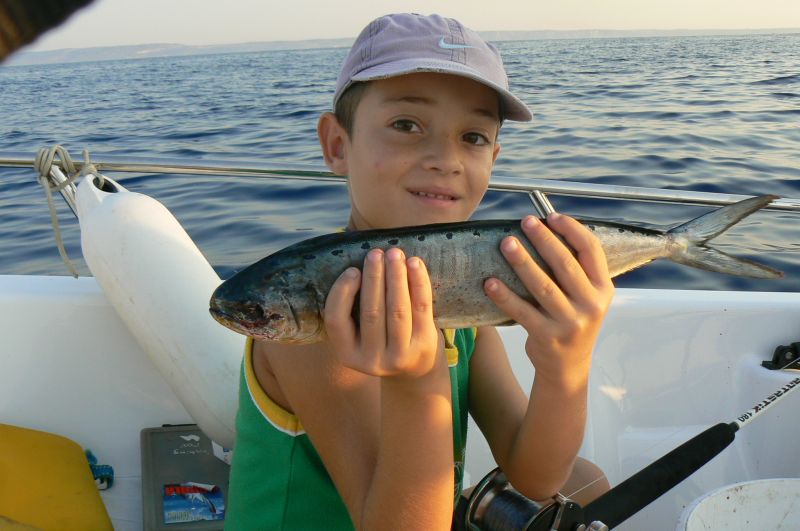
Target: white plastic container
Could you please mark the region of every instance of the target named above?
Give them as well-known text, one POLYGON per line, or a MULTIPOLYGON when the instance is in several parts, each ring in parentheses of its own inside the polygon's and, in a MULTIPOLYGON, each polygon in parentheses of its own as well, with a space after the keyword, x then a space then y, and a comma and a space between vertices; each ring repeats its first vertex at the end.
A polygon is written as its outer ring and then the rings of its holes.
POLYGON ((703 495, 684 509, 677 526, 677 531, 756 530, 761 531, 786 530, 800 530, 800 479, 790 478, 776 478, 750 481, 728 485, 703 495))

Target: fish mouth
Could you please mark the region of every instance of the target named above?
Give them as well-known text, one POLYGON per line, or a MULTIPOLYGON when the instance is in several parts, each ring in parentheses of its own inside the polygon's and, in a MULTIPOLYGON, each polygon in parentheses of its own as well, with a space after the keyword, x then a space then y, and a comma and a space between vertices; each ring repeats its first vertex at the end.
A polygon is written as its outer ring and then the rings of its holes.
POLYGON ((241 311, 232 311, 223 309, 212 303, 209 309, 211 316, 218 322, 228 328, 238 333, 259 339, 273 340, 277 335, 269 331, 268 325, 274 319, 265 317, 262 312, 262 318, 253 319, 252 316, 245 317, 241 311))
POLYGON ((246 327, 242 325, 242 321, 229 313, 217 308, 211 307, 209 311, 211 315, 216 321, 230 329, 242 333, 246 333, 247 329, 246 327))

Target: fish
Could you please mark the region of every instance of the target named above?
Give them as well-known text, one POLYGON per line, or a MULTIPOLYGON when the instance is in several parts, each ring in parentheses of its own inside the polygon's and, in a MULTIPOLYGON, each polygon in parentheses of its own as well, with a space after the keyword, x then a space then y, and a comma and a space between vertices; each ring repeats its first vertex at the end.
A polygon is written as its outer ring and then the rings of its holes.
MULTIPOLYGON (((433 318, 439 329, 514 324, 485 294, 483 284, 488 277, 498 278, 525 300, 537 304, 499 251, 500 241, 507 236, 516 236, 539 265, 552 276, 552 272, 524 235, 519 220, 484 220, 326 234, 295 243, 250 265, 222 283, 211 295, 209 311, 218 322, 235 331, 254 338, 289 344, 306 344, 322 341, 326 336, 322 315, 328 291, 343 271, 352 266, 360 268, 369 249, 399 247, 408 256, 418 256, 425 262, 430 277, 433 295, 433 318)), ((746 199, 709 212, 671 229, 657 229, 606 221, 580 220, 599 240, 606 255, 610 276, 615 277, 658 259, 663 259, 710 271, 762 279, 780 278, 783 273, 768 266, 727 254, 704 244, 748 216, 771 203, 778 196, 764 195, 746 199)))

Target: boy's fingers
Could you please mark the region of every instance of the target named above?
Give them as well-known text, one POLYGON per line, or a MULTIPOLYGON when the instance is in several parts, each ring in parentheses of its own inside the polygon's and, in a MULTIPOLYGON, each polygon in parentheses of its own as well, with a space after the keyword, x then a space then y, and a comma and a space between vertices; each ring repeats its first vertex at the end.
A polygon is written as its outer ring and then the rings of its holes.
POLYGON ((356 328, 351 316, 356 297, 360 284, 361 273, 357 268, 351 267, 344 271, 334 283, 327 297, 323 315, 327 335, 334 345, 340 347, 343 352, 352 352, 356 344, 356 328))
MULTIPOLYGON (((528 215, 522 222, 523 231, 534 246, 541 257, 550 268, 560 291, 572 297, 579 297, 588 295, 591 288, 586 273, 582 270, 582 265, 575 257, 569 247, 547 226, 540 219, 528 215)), ((560 221, 562 219, 566 220, 567 216, 556 214, 550 214, 549 219, 560 221)), ((568 232, 574 232, 575 227, 567 227, 568 232)))
POLYGON ((588 228, 573 218, 568 216, 558 214, 554 215, 551 214, 548 219, 554 230, 561 235, 575 252, 577 259, 590 281, 595 285, 604 284, 610 281, 605 253, 599 241, 588 228))
MULTIPOLYGON (((547 313, 553 316, 559 316, 568 312, 570 307, 569 301, 561 289, 555 282, 533 259, 518 239, 512 236, 504 239, 501 243, 501 251, 523 284, 525 288, 547 313)), ((533 241, 534 245, 544 246, 546 241, 539 238, 533 241)))
POLYGON ((541 312, 536 309, 532 309, 530 303, 524 300, 511 290, 502 282, 495 278, 489 278, 484 283, 484 289, 487 295, 505 314, 529 331, 537 330, 546 325, 546 318, 541 312))
POLYGON ((423 261, 417 257, 412 257, 407 262, 408 278, 412 319, 412 330, 420 330, 431 323, 433 318, 432 290, 430 280, 427 269, 423 261))
POLYGON ((383 250, 375 249, 369 252, 365 259, 362 276, 359 320, 362 351, 369 353, 375 353, 382 352, 385 346, 386 337, 385 328, 385 295, 384 262, 383 250))
POLYGON ((408 345, 412 327, 411 315, 411 304, 409 298, 409 288, 404 254, 400 249, 393 248, 386 251, 386 333, 387 347, 404 347, 408 345))

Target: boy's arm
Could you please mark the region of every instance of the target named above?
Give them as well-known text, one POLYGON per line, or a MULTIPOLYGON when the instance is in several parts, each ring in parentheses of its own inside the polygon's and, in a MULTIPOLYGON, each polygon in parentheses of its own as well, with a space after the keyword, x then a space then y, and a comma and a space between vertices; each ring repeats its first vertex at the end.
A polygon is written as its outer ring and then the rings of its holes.
POLYGON ((534 218, 526 218, 522 229, 553 271, 555 281, 542 271, 519 243, 510 238, 501 245, 502 252, 538 303, 534 306, 522 300, 495 278, 486 282, 487 295, 506 313, 527 330, 526 351, 535 368, 535 377, 528 402, 517 384, 506 359, 501 340, 494 329, 481 329, 473 358, 470 389, 471 411, 488 440, 497 461, 516 488, 533 499, 543 499, 554 495, 567 478, 582 441, 586 416, 587 389, 592 350, 603 319, 613 295, 613 285, 610 280, 603 251, 595 237, 577 221, 566 216, 551 215, 547 224, 567 241, 575 255, 543 224, 534 218))
POLYGON ((269 362, 294 413, 298 416, 323 461, 347 507, 356 529, 449 529, 453 502, 453 453, 449 374, 443 350, 443 339, 433 323, 430 284, 422 262, 413 258, 407 271, 404 258, 396 249, 388 251, 385 272, 383 254, 375 251, 365 265, 363 277, 356 271, 343 275, 331 291, 326 308, 327 342, 303 347, 270 346, 269 362), (358 328, 349 316, 359 287, 361 322, 358 328))

